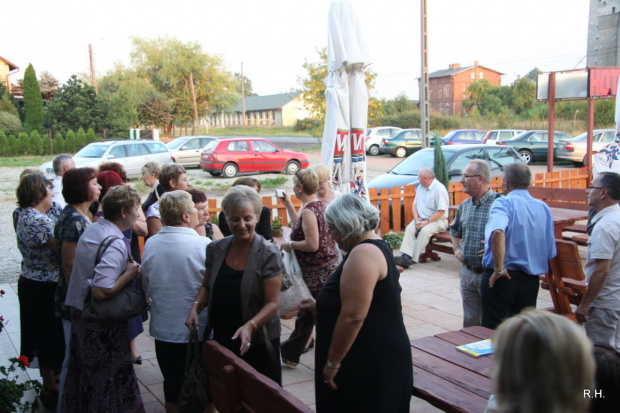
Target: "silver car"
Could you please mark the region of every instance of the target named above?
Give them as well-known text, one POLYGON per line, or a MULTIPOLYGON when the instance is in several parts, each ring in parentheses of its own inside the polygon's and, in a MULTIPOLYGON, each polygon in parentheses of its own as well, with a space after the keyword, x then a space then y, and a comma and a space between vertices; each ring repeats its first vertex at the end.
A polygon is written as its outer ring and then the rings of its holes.
POLYGON ((176 163, 185 166, 192 166, 199 167, 201 154, 204 148, 213 140, 218 139, 218 138, 210 136, 184 136, 175 139, 167 143, 166 146, 170 151, 176 163))
MULTIPOLYGON (((129 179, 139 178, 141 175, 141 169, 147 162, 154 161, 162 165, 174 162, 170 152, 166 146, 161 142, 150 140, 122 140, 116 141, 93 142, 87 145, 77 152, 73 157, 76 167, 89 167, 98 168, 101 163, 108 162, 116 162, 121 164, 126 172, 129 179)), ((40 169, 50 176, 54 175, 52 160, 41 165, 40 169)))
POLYGON ((375 156, 380 154, 380 148, 382 144, 383 139, 387 139, 390 138, 403 129, 398 127, 384 126, 381 127, 375 127, 367 129, 366 134, 365 149, 368 154, 375 156))
MULTIPOLYGON (((556 151, 556 156, 558 159, 571 161, 576 166, 583 166, 586 160, 587 146, 587 132, 585 132, 571 139, 565 140, 561 140, 556 151)), ((599 151, 615 140, 615 129, 600 129, 593 131, 593 143, 592 150, 593 154, 599 151)))

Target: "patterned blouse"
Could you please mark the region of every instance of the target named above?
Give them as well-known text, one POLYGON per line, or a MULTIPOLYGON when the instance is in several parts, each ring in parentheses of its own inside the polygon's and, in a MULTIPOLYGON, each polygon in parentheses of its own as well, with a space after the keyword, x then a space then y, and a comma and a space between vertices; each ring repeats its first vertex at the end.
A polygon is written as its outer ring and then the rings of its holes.
POLYGON ((48 214, 44 214, 33 208, 22 208, 17 214, 14 214, 18 248, 23 257, 22 264, 22 276, 35 281, 48 282, 57 282, 59 274, 59 259, 56 251, 44 245, 50 240, 54 238, 54 223, 57 216, 55 212, 49 211, 48 214))
MULTIPOLYGON (((314 201, 307 204, 304 208, 310 210, 316 217, 319 230, 319 249, 315 252, 310 252, 295 250, 295 254, 301 267, 303 277, 311 292, 315 298, 323 285, 331 276, 333 272, 340 263, 340 255, 336 244, 329 234, 327 223, 324 216, 326 205, 321 201, 314 201)), ((298 221, 294 226, 290 236, 291 241, 300 241, 305 239, 305 235, 303 231, 303 218, 301 212, 298 221)))

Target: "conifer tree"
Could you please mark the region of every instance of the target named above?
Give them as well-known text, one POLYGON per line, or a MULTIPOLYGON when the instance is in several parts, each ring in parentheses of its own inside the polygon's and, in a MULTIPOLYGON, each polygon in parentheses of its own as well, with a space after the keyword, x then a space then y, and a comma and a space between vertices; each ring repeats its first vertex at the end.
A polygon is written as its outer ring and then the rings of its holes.
POLYGON ((25 126, 33 130, 41 130, 43 123, 43 100, 42 98, 39 84, 36 78, 36 73, 31 63, 27 68, 24 75, 23 88, 24 109, 25 119, 25 126))

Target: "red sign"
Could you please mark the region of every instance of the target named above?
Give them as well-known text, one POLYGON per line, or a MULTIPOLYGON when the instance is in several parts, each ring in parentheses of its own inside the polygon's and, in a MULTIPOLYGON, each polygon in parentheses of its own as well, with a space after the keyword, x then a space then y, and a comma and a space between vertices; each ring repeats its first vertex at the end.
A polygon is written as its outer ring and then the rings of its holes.
POLYGON ((600 67, 602 68, 593 67, 589 69, 589 78, 588 97, 602 97, 615 96, 617 88, 618 78, 620 75, 620 67, 600 67))

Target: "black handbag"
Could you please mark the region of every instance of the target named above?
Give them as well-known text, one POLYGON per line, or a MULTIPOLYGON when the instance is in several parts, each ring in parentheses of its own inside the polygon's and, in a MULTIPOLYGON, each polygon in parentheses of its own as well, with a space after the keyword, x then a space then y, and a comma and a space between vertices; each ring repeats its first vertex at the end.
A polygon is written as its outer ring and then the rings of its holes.
POLYGON ((190 337, 188 345, 185 367, 185 378, 180 391, 178 401, 179 411, 182 413, 202 413, 209 400, 209 378, 198 338, 198 333, 196 327, 192 326, 190 330, 190 337))
MULTIPOLYGON (((109 298, 99 301, 95 300, 90 288, 84 303, 82 316, 85 320, 92 321, 96 320, 103 321, 118 321, 131 319, 145 312, 148 307, 145 293, 141 290, 140 283, 136 283, 137 287, 133 282, 128 282, 119 293, 109 298)), ((103 254, 107 249, 111 243, 120 238, 112 235, 103 240, 98 249, 95 260, 95 266, 99 263, 103 254)))

